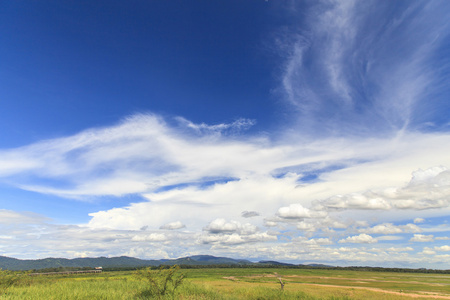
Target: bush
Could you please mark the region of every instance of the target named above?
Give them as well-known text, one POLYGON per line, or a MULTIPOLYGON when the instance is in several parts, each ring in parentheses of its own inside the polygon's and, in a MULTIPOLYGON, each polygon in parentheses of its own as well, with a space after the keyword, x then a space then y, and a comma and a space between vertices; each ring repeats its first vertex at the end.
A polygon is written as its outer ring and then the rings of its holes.
POLYGON ((147 289, 140 293, 140 296, 147 297, 158 297, 160 300, 163 296, 168 295, 173 297, 176 289, 181 285, 185 275, 179 272, 180 268, 178 265, 176 265, 169 268, 165 268, 162 266, 157 270, 153 270, 149 267, 136 272, 136 275, 139 279, 147 281, 149 283, 149 287, 147 289))
POLYGON ((2 270, 0 267, 0 295, 6 293, 7 289, 16 283, 19 279, 19 278, 17 275, 17 273, 7 270, 2 270))

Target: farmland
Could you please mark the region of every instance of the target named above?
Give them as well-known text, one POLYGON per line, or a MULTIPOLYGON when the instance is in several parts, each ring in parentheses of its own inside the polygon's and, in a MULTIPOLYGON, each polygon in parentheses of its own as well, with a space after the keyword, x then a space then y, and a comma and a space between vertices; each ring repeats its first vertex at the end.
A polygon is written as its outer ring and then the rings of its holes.
POLYGON ((143 299, 151 298, 162 299, 337 299, 450 299, 450 274, 442 274, 374 272, 339 270, 311 269, 267 268, 204 268, 202 269, 183 269, 176 271, 185 276, 183 282, 172 294, 168 293, 162 296, 152 295, 148 291, 149 283, 139 278, 134 271, 114 271, 97 274, 90 273, 84 274, 55 275, 45 276, 29 276, 25 274, 15 276, 16 280, 11 286, 1 285, 0 299, 143 299), (285 285, 282 290, 280 280, 285 285))

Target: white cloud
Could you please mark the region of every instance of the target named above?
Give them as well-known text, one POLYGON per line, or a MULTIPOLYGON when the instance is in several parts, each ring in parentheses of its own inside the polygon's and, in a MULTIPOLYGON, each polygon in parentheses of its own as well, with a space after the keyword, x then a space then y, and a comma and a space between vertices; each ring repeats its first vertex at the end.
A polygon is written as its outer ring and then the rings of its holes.
POLYGON ((132 241, 141 242, 145 241, 146 242, 159 242, 167 240, 166 236, 164 234, 158 233, 150 233, 152 234, 144 235, 136 235, 131 238, 132 241))
POLYGON ((312 216, 311 212, 309 209, 305 208, 300 204, 292 204, 288 207, 283 207, 279 209, 277 215, 281 217, 281 218, 294 219, 311 218, 312 216))
POLYGON ((338 195, 334 196, 321 203, 319 203, 327 208, 334 209, 365 209, 388 210, 392 208, 392 206, 386 200, 373 194, 372 192, 367 192, 364 194, 360 194, 338 195))
POLYGON ((402 209, 422 209, 445 208, 450 206, 449 198, 450 194, 450 171, 443 167, 435 167, 423 171, 421 170, 414 172, 413 177, 410 182, 406 186, 399 188, 388 188, 376 191, 372 190, 361 193, 355 193, 351 194, 334 196, 316 203, 316 209, 326 209, 330 210, 341 209, 358 209, 367 210, 372 209, 381 210, 402 209), (419 175, 424 172, 426 176, 419 175))
POLYGON ((424 223, 425 221, 425 219, 421 218, 415 218, 414 221, 415 225, 416 224, 424 223))
MULTIPOLYGON (((91 213, 91 218, 86 227, 99 235, 62 234, 60 240, 70 237, 80 244, 68 243, 61 246, 46 238, 55 232, 62 232, 46 225, 32 229, 21 227, 17 234, 22 239, 3 239, 2 254, 17 255, 17 249, 31 238, 48 241, 48 245, 38 251, 49 254, 103 256, 135 253, 149 258, 147 243, 159 246, 153 254, 173 256, 182 255, 190 249, 201 252, 222 251, 228 245, 257 245, 269 253, 276 253, 271 249, 281 242, 282 234, 265 232, 263 226, 282 227, 285 236, 305 235, 310 241, 301 247, 328 247, 340 230, 356 235, 341 239, 339 243, 375 243, 382 240, 391 242, 396 236, 374 238, 368 234, 420 233, 424 230, 415 224, 393 225, 400 216, 404 220, 413 220, 417 214, 416 210, 424 207, 424 195, 428 195, 427 202, 433 207, 448 196, 447 170, 443 167, 416 172, 408 184, 409 174, 423 165, 450 164, 445 145, 450 145, 450 136, 440 135, 406 134, 395 139, 366 140, 338 139, 309 142, 305 145, 294 139, 271 142, 265 139, 224 136, 184 136, 155 116, 133 118, 111 129, 91 130, 91 137, 85 133, 66 139, 41 143, 42 159, 50 164, 52 158, 56 163, 41 175, 51 179, 61 176, 61 180, 77 184, 64 190, 64 195, 88 195, 138 193, 142 201, 91 213), (137 155, 157 139, 156 145, 165 144, 163 148, 149 160, 137 155), (184 224, 183 235, 168 235, 154 230, 176 228, 184 224), (141 128, 142 139, 138 134, 126 138, 125 129, 132 125, 141 128), (53 150, 63 148, 63 144, 72 145, 83 144, 78 139, 88 144, 76 148, 76 152, 53 150), (305 182, 301 179, 309 172, 318 172, 318 181, 305 182), (107 239, 108 245, 114 245, 110 253, 98 242, 91 242, 96 238, 107 239), (144 129, 154 124, 161 132, 148 134, 144 129), (414 201, 409 207, 399 207, 396 203, 400 200, 414 201), (160 157, 162 162, 172 162, 159 168, 151 168, 160 157), (65 158, 73 155, 80 168, 70 169, 74 162, 65 158), (107 135, 117 133, 114 143, 107 143, 107 135), (95 172, 101 166, 105 167, 106 176, 95 172), (261 218, 245 218, 256 211, 261 218), (334 208, 329 199, 340 199, 334 208), (94 158, 100 156, 102 150, 103 156, 98 163, 94 158), (187 152, 175 152, 176 146, 187 152), (125 150, 121 145, 125 140, 128 144, 125 150), (218 143, 225 147, 222 153, 218 143), (190 237, 190 242, 181 237, 190 237), (144 184, 134 186, 133 182, 144 184), (430 146, 423 148, 424 143, 430 146)), ((17 168, 18 180, 28 177, 27 185, 41 184, 37 168, 30 175, 17 168)), ((421 210, 421 217, 446 216, 446 207, 443 201, 441 209, 421 210)), ((287 244, 282 249, 284 257, 304 257, 288 254, 296 248, 290 241, 282 241, 287 244)), ((49 221, 40 216, 28 222, 37 224, 49 221)), ((426 227, 432 233, 446 228, 426 227)), ((334 253, 331 257, 357 258, 334 253)), ((5 229, 0 234, 5 237, 13 235, 5 229)), ((49 190, 48 180, 39 187, 49 190)), ((24 148, 27 154, 36 145, 24 148)), ((20 221, 23 214, 19 213, 15 219, 20 221)), ((375 259, 369 253, 365 259, 375 259)), ((62 190, 56 186, 56 194, 62 190)))
POLYGON ((410 239, 410 242, 433 242, 434 240, 434 236, 432 235, 414 234, 414 237, 410 239))
POLYGON ((316 227, 315 224, 303 221, 299 221, 301 222, 296 223, 296 227, 298 230, 305 231, 309 232, 308 231, 312 232, 316 231, 316 227))
POLYGON ((373 227, 371 228, 358 230, 361 232, 372 234, 392 234, 401 233, 402 231, 399 227, 395 226, 391 223, 387 223, 383 224, 380 224, 373 227))
POLYGON ((235 221, 227 221, 224 219, 216 219, 203 228, 203 233, 199 238, 199 242, 203 244, 211 244, 215 247, 219 247, 225 245, 234 245, 248 243, 254 243, 270 241, 277 241, 277 236, 268 232, 261 232, 256 226, 249 223, 242 224, 242 223, 235 221))
POLYGON ((165 224, 160 227, 160 229, 170 230, 174 230, 184 228, 186 227, 182 222, 178 221, 174 222, 172 222, 165 224))
POLYGON ((369 235, 362 233, 364 234, 362 234, 355 236, 348 237, 345 239, 343 239, 339 240, 339 243, 377 243, 377 239, 376 239, 369 235))
POLYGON ((4 209, 0 209, 0 224, 31 224, 42 223, 46 221, 50 220, 44 216, 31 212, 18 212, 10 210, 4 209))
POLYGON ((414 224, 409 223, 409 224, 404 225, 399 227, 403 229, 404 232, 408 232, 413 233, 422 232, 423 230, 421 228, 414 224))
POLYGON ((275 236, 270 235, 266 232, 257 232, 259 233, 254 233, 247 235, 241 235, 237 233, 227 234, 206 234, 201 236, 200 241, 205 244, 222 245, 232 245, 248 243, 252 243, 278 240, 275 236))
POLYGON ((396 236, 390 235, 388 236, 378 236, 377 239, 379 241, 396 241, 401 240, 404 238, 400 236, 396 236))
POLYGON ((429 255, 435 255, 436 253, 435 251, 428 247, 424 247, 423 251, 418 254, 429 255))
POLYGON ((227 222, 225 219, 217 219, 213 221, 210 224, 204 228, 204 230, 214 234, 217 233, 236 233, 234 232, 241 234, 252 234, 257 232, 258 231, 257 227, 249 223, 241 224, 240 222, 234 221, 227 222))
POLYGON ((449 245, 446 245, 442 246, 438 246, 434 247, 434 250, 437 251, 450 251, 450 247, 449 245))
POLYGON ((387 251, 392 252, 406 252, 413 251, 415 250, 411 247, 391 247, 387 249, 387 251))
POLYGON ((311 239, 308 241, 310 244, 317 245, 330 245, 334 243, 328 238, 314 238, 316 239, 311 239))
POLYGON ((186 119, 181 117, 177 117, 176 120, 184 127, 191 129, 198 134, 213 134, 236 133, 242 130, 245 130, 256 124, 256 121, 247 119, 241 118, 231 123, 225 124, 225 123, 213 125, 209 125, 204 123, 196 124, 186 119))
POLYGON ((376 225, 370 228, 361 229, 357 230, 362 233, 375 234, 396 234, 406 232, 420 232, 422 231, 417 225, 413 224, 400 225, 396 226, 391 223, 385 223, 377 225, 376 225))
POLYGON ((448 25, 444 20, 448 5, 429 3, 425 5, 414 3, 399 6, 399 10, 386 12, 389 6, 380 6, 377 2, 365 1, 361 2, 349 1, 342 2, 326 1, 305 12, 303 7, 298 8, 305 17, 299 18, 302 22, 283 32, 277 41, 286 60, 280 80, 282 90, 288 102, 294 105, 300 111, 299 128, 317 134, 358 133, 363 135, 376 132, 390 132, 416 126, 418 120, 434 121, 432 112, 425 115, 420 111, 414 111, 419 106, 438 114, 434 103, 426 100, 436 91, 440 91, 444 96, 448 90, 441 82, 440 71, 436 71, 429 63, 436 53, 445 49, 445 41, 449 31, 448 25), (429 32, 440 32, 440 35, 429 36, 429 32), (428 86, 434 86, 436 90, 430 91, 428 86), (405 38, 413 34, 415 39, 405 38))

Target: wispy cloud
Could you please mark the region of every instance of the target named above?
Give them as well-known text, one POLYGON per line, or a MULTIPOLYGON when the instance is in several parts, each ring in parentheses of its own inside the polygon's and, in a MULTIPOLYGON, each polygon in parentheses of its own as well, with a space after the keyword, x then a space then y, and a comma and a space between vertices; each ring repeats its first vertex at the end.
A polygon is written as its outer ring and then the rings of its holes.
POLYGON ((450 65, 443 55, 448 44, 450 30, 445 15, 450 9, 447 3, 427 2, 398 2, 393 5, 376 1, 323 1, 309 9, 306 15, 308 22, 300 22, 279 35, 278 43, 287 60, 282 73, 281 83, 286 99, 298 109, 300 115, 298 127, 306 132, 317 134, 385 134, 408 128, 423 129, 442 116, 438 108, 445 100, 444 94, 449 92, 448 87, 442 84, 450 65))

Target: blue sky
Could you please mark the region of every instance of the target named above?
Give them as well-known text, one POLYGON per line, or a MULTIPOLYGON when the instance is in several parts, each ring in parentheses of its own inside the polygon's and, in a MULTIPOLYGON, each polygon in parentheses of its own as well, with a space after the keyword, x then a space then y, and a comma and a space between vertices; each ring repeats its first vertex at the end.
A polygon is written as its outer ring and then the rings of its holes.
POLYGON ((450 6, 446 1, 250 1, 82 1, 6 1, 0 7, 0 255, 22 258, 119 256, 126 255, 143 258, 171 258, 199 254, 305 263, 441 268, 450 262, 450 159, 449 78, 450 6))

